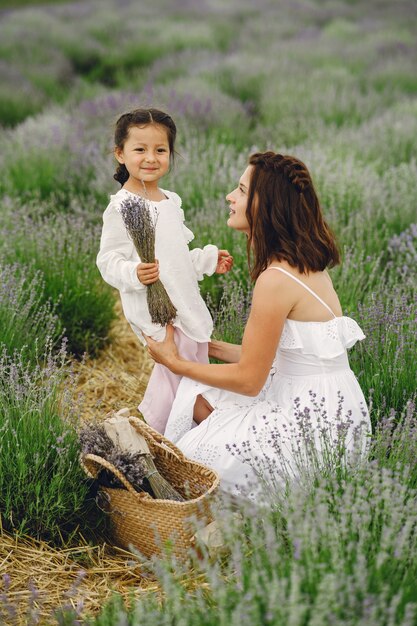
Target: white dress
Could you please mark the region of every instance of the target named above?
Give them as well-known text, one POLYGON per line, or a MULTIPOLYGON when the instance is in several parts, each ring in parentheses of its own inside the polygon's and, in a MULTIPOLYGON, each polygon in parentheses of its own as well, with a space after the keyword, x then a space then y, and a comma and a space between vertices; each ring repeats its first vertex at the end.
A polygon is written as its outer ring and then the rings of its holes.
POLYGON ((301 281, 281 268, 272 267, 290 276, 305 288, 331 312, 333 319, 322 322, 304 322, 286 319, 275 358, 265 385, 255 398, 224 390, 213 388, 184 377, 180 384, 169 416, 165 434, 189 457, 212 467, 219 473, 223 490, 233 494, 258 499, 261 486, 281 484, 285 476, 296 476, 309 442, 325 457, 326 443, 323 427, 330 436, 331 446, 343 445, 345 451, 357 448, 357 442, 363 442, 370 431, 369 414, 361 388, 348 362, 347 349, 365 337, 357 323, 348 316, 337 317, 323 300, 301 281), (193 408, 197 394, 202 394, 214 408, 210 416, 198 425, 193 422, 193 408))

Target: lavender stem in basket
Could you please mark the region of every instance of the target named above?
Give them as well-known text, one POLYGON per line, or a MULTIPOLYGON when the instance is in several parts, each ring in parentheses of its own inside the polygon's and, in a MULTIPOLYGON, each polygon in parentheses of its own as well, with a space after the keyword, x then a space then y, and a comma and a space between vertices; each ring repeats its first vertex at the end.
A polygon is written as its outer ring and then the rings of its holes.
MULTIPOLYGON (((155 224, 151 213, 152 207, 146 199, 140 196, 126 198, 121 204, 120 210, 126 229, 134 244, 136 250, 142 262, 149 263, 155 262, 155 224)), ((147 297, 148 307, 152 322, 159 325, 164 326, 173 321, 177 312, 169 297, 162 282, 158 279, 156 282, 147 286, 147 297)))
MULTIPOLYGON (((80 431, 79 438, 83 454, 93 454, 102 457, 110 463, 123 474, 135 490, 139 492, 144 491, 155 497, 146 476, 149 471, 148 466, 143 457, 142 453, 137 452, 125 451, 117 447, 107 433, 103 425, 97 424, 92 424, 85 427, 80 431)), ((119 488, 123 488, 123 486, 113 473, 109 470, 102 468, 97 478, 98 482, 104 486, 119 488)))
POLYGON ((116 416, 104 420, 103 425, 108 436, 119 449, 123 451, 141 455, 142 460, 146 467, 146 472, 145 476, 149 483, 157 499, 166 499, 178 501, 184 501, 185 499, 158 471, 147 443, 144 437, 138 433, 130 423, 128 416, 116 416))

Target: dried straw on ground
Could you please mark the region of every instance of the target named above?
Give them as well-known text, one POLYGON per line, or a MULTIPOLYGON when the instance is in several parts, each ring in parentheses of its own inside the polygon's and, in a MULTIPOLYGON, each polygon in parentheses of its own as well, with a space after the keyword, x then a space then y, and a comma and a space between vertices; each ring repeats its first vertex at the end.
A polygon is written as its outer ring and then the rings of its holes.
POLYGON ((131 409, 131 414, 137 414, 137 405, 142 399, 153 366, 153 362, 148 355, 146 350, 131 329, 122 312, 120 302, 115 306, 119 316, 112 329, 112 342, 97 360, 88 359, 84 362, 75 364, 75 372, 78 378, 77 391, 83 395, 82 412, 82 418, 86 420, 103 417, 110 411, 116 411, 124 407, 131 409))
POLYGON ((86 544, 73 548, 57 550, 45 543, 28 538, 16 539, 4 533, 0 533, 0 577, 7 573, 10 577, 10 585, 7 595, 9 602, 17 608, 17 619, 13 621, 4 602, 0 602, 0 622, 14 626, 28 624, 28 611, 34 599, 34 610, 39 610, 40 624, 47 624, 50 617, 57 608, 66 606, 79 607, 83 614, 96 614, 113 593, 121 594, 127 603, 133 595, 137 597, 145 591, 154 592, 158 590, 158 585, 147 577, 142 565, 128 552, 115 548, 109 548, 104 545, 91 546, 86 544), (35 588, 35 592, 31 591, 31 585, 35 588))
MULTIPOLYGON (((144 590, 153 591, 158 588, 154 581, 150 580, 137 560, 128 552, 101 544, 93 547, 85 544, 69 549, 57 550, 45 543, 36 541, 28 537, 16 539, 0 530, 0 593, 5 589, 1 579, 7 573, 11 579, 8 597, 18 607, 19 617, 15 624, 28 624, 26 613, 33 593, 29 590, 31 584, 40 592, 36 604, 42 617, 40 623, 45 623, 52 610, 70 603, 75 607, 82 600, 84 614, 97 612, 114 591, 120 593, 127 601, 133 591, 136 595, 144 590), (71 596, 70 591, 81 570, 85 571, 85 575, 71 596)), ((152 362, 127 323, 118 303, 118 319, 112 329, 113 342, 98 359, 75 364, 78 391, 83 395, 81 419, 86 420, 103 417, 106 413, 128 406, 133 414, 143 395, 152 367, 152 362)), ((0 621, 6 618, 0 614, 0 621)))

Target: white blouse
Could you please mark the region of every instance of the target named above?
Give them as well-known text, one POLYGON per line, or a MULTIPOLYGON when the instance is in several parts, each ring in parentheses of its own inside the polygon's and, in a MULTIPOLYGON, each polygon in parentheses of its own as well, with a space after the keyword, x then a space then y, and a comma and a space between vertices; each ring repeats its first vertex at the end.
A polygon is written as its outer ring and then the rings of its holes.
MULTIPOLYGON (((202 249, 196 248, 189 251, 188 244, 195 236, 184 224, 184 213, 181 207, 181 199, 176 193, 160 189, 168 197, 158 202, 151 201, 157 212, 155 239, 155 255, 159 262, 160 278, 178 313, 172 324, 180 329, 190 338, 198 342, 205 342, 209 340, 213 329, 213 322, 207 307, 201 296, 198 284, 205 274, 212 275, 217 265, 218 249, 213 245, 207 245, 202 249)), ((97 256, 97 265, 104 280, 119 290, 124 313, 133 330, 144 344, 143 333, 157 340, 163 340, 165 336, 165 327, 152 323, 147 305, 146 286, 139 281, 136 272, 137 265, 141 262, 133 243, 127 232, 120 210, 121 201, 135 194, 121 188, 115 195, 110 195, 110 202, 103 215, 103 226, 99 252, 97 256)))

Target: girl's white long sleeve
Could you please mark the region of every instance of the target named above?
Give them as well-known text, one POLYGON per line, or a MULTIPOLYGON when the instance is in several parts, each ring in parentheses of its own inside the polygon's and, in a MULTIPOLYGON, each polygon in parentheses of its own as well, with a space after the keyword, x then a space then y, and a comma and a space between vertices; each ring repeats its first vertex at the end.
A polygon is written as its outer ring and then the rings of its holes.
MULTIPOLYGON (((194 248, 189 251, 191 260, 196 274, 197 280, 202 280, 205 275, 211 276, 214 272, 217 266, 218 258, 218 250, 217 246, 208 243, 203 249, 199 248, 194 248)), ((184 213, 181 207, 181 201, 180 197, 172 192, 171 193, 178 205, 178 210, 182 220, 184 237, 188 245, 194 238, 194 233, 186 226, 185 221, 184 213)))
POLYGON ((121 215, 114 206, 110 203, 103 215, 103 226, 100 244, 100 248, 97 258, 97 265, 102 276, 105 281, 123 293, 131 291, 139 291, 147 289, 139 280, 136 273, 136 269, 140 261, 132 241, 127 235, 126 229, 121 215))
POLYGON ((196 273, 197 280, 202 280, 205 274, 209 276, 213 274, 216 268, 218 260, 218 249, 215 245, 209 244, 203 247, 203 249, 197 248, 190 250, 190 255, 193 266, 196 273))

